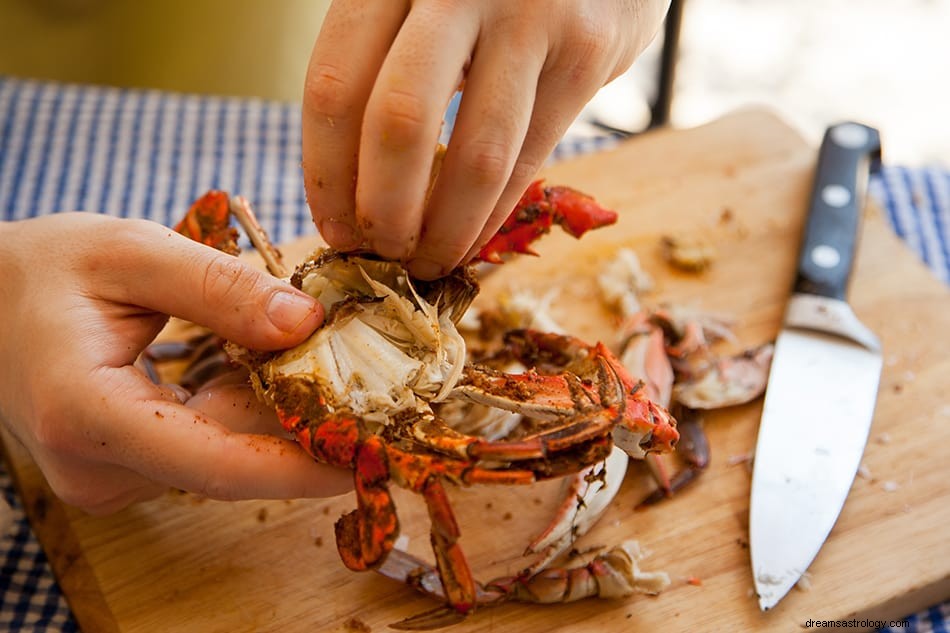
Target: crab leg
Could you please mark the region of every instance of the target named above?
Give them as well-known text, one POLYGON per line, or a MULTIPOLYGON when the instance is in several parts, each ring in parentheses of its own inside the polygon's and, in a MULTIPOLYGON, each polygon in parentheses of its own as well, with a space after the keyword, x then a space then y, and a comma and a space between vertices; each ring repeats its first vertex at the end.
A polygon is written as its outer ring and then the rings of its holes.
POLYGON ((430 477, 422 491, 429 512, 431 527, 431 542, 440 576, 447 600, 453 609, 464 615, 470 612, 476 605, 476 592, 475 581, 463 552, 457 541, 461 534, 449 501, 441 481, 436 477, 430 477))
POLYGON ((607 436, 617 420, 619 412, 605 409, 575 417, 565 424, 547 428, 542 432, 521 440, 488 440, 459 433, 434 416, 424 416, 407 428, 413 439, 426 447, 444 454, 453 455, 466 460, 484 460, 508 462, 517 462, 526 460, 543 459, 563 450, 571 449, 607 436))
POLYGON ((770 343, 728 358, 716 360, 707 371, 693 380, 681 383, 674 388, 674 398, 686 406, 697 409, 712 409, 741 404, 751 401, 764 392, 774 348, 770 343))
MULTIPOLYGON (((622 350, 620 361, 624 368, 631 373, 645 377, 645 391, 649 398, 665 407, 670 407, 675 376, 668 356, 664 332, 645 312, 639 312, 630 319, 627 328, 630 333, 622 350)), ((645 456, 646 463, 663 496, 670 496, 673 490, 669 475, 663 462, 654 452, 645 456)))
POLYGON ((234 216, 242 226, 251 242, 263 258, 268 270, 272 275, 282 278, 287 277, 287 272, 282 263, 282 256, 260 224, 248 200, 242 196, 230 197, 226 192, 213 190, 206 193, 193 203, 184 217, 174 228, 175 231, 194 240, 232 255, 239 254, 237 230, 230 226, 230 216, 234 216))
POLYGON ((607 459, 572 476, 566 483, 561 503, 555 513, 555 517, 551 524, 528 545, 524 555, 540 554, 539 558, 522 573, 530 576, 545 568, 571 545, 575 539, 587 533, 604 513, 619 490, 627 469, 628 457, 621 449, 614 447, 607 459))
POLYGON ((467 369, 452 395, 476 402, 523 413, 536 418, 565 417, 571 421, 516 442, 491 441, 455 432, 435 418, 426 418, 413 424, 413 438, 434 449, 468 458, 507 461, 537 459, 613 433, 613 438, 628 454, 639 457, 652 450, 669 450, 677 437, 673 421, 667 412, 646 398, 642 388, 601 343, 591 348, 578 346, 569 355, 564 344, 575 345, 577 340, 563 335, 544 334, 531 331, 519 331, 509 338, 517 341, 511 352, 525 360, 540 362, 549 367, 564 366, 565 372, 555 375, 540 374, 533 371, 520 374, 504 374, 485 369, 467 369), (597 376, 598 394, 584 384, 592 374, 597 376))
POLYGON ((250 240, 263 259, 268 270, 271 274, 279 278, 286 278, 288 274, 283 264, 281 253, 271 241, 266 232, 260 224, 248 200, 243 196, 234 196, 229 199, 229 209, 241 225, 250 240))
POLYGON ((643 377, 649 398, 664 407, 669 407, 675 376, 667 352, 663 330, 650 321, 646 313, 640 312, 633 317, 627 327, 628 334, 620 355, 620 362, 631 374, 643 377))
MULTIPOLYGON (((377 566, 391 550, 399 530, 395 506, 387 487, 390 473, 385 444, 375 435, 365 436, 356 417, 341 413, 329 414, 313 419, 301 414, 292 414, 278 401, 277 416, 284 428, 295 435, 299 444, 315 459, 324 463, 353 470, 357 509, 342 516, 334 526, 338 550, 344 564, 351 570, 362 571, 377 566)), ((320 403, 310 404, 319 414, 320 403)))
MULTIPOLYGON (((490 606, 512 601, 547 604, 570 602, 595 597, 606 599, 625 597, 637 592, 655 594, 670 586, 669 576, 662 572, 643 572, 638 565, 643 556, 636 541, 629 541, 597 556, 585 565, 567 568, 553 568, 530 575, 523 574, 497 579, 475 589, 479 606, 490 606)), ((444 599, 444 591, 436 570, 430 565, 397 548, 378 571, 389 578, 406 583, 431 596, 444 599)), ((443 627, 460 621, 458 613, 444 607, 440 607, 390 625, 394 629, 419 630, 443 627)))
POLYGON ((392 549, 399 530, 398 520, 393 500, 387 486, 389 471, 385 445, 377 436, 369 436, 356 450, 354 469, 354 481, 358 508, 342 516, 335 524, 335 532, 338 551, 345 565, 351 570, 362 571, 378 566, 392 549))
POLYGON ((504 409, 542 420, 552 420, 601 407, 599 395, 586 387, 578 377, 570 373, 554 375, 541 374, 533 371, 515 374, 509 374, 482 367, 467 366, 463 371, 462 378, 450 395, 491 407, 504 409))
POLYGON ((708 440, 702 426, 702 419, 698 411, 679 406, 677 410, 678 428, 681 434, 676 453, 687 466, 668 481, 668 487, 660 487, 637 504, 637 509, 656 503, 678 491, 696 479, 709 464, 710 454, 708 440))
POLYGON ((175 231, 193 240, 212 247, 232 255, 237 255, 240 251, 237 244, 238 234, 237 230, 230 226, 230 211, 228 194, 222 191, 213 190, 206 193, 193 203, 184 217, 174 228, 175 231))

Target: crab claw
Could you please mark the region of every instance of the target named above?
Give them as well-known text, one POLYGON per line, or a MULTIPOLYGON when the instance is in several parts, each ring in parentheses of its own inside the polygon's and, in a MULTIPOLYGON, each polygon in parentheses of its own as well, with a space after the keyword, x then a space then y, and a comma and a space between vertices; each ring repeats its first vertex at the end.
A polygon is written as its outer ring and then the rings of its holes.
POLYGON ((642 380, 636 379, 602 343, 591 346, 573 337, 527 330, 512 330, 504 336, 508 352, 527 365, 536 367, 547 373, 567 367, 580 376, 591 376, 594 372, 586 366, 596 361, 605 364, 609 370, 620 382, 624 398, 623 414, 620 423, 612 429, 613 442, 633 458, 642 459, 649 452, 671 452, 679 437, 674 419, 665 408, 652 401, 642 380))
POLYGON ((553 224, 557 224, 574 237, 579 237, 589 230, 612 224, 617 221, 617 213, 601 206, 592 197, 567 187, 543 187, 543 180, 536 180, 527 189, 512 212, 499 230, 477 255, 476 260, 492 263, 502 263, 502 255, 509 253, 536 254, 530 247, 531 243, 548 232, 553 224))

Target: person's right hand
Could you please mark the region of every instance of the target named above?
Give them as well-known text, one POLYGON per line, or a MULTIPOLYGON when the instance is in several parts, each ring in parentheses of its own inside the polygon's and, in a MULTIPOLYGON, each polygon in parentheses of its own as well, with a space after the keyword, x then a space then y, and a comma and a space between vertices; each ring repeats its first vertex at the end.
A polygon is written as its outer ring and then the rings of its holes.
POLYGON ((206 411, 238 411, 241 421, 183 406, 171 387, 155 385, 132 364, 172 314, 208 327, 220 335, 252 349, 281 349, 300 343, 323 321, 319 303, 284 282, 255 270, 235 258, 196 243, 155 223, 74 212, 0 225, 0 324, 0 420, 33 456, 53 490, 64 501, 94 513, 111 512, 174 487, 218 499, 285 498, 335 495, 352 487, 348 472, 314 462, 294 441, 286 439, 272 411, 264 411, 247 394, 226 386, 221 393, 233 406, 204 407, 206 411))
POLYGON ((379 0, 333 0, 313 48, 302 103, 302 167, 308 203, 317 228, 332 247, 343 250, 366 247, 384 257, 403 261, 415 277, 432 280, 471 260, 502 225, 567 128, 598 89, 625 71, 652 40, 670 4, 669 0, 379 0), (452 136, 434 180, 433 158, 447 104, 464 79, 464 90, 452 136))

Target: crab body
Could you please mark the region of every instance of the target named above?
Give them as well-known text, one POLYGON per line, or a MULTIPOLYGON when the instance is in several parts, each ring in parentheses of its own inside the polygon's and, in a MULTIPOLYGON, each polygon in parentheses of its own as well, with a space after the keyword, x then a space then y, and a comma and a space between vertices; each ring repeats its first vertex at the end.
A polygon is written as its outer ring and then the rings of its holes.
MULTIPOLYGON (((252 385, 260 398, 274 408, 282 425, 315 460, 353 470, 357 508, 339 518, 335 527, 338 550, 345 565, 352 570, 380 569, 393 549, 400 528, 389 485, 394 483, 420 494, 426 502, 431 523, 431 542, 444 599, 453 613, 465 615, 484 599, 457 542, 460 534, 444 485, 523 484, 580 472, 607 459, 615 442, 634 458, 670 450, 679 436, 668 412, 648 399, 642 382, 634 378, 603 344, 590 345, 567 335, 518 330, 507 333, 504 350, 480 365, 467 362, 465 341, 455 327, 479 290, 472 267, 461 267, 435 282, 412 279, 400 263, 382 260, 370 253, 322 250, 298 266, 289 281, 321 302, 326 315, 323 325, 302 345, 280 352, 258 353, 227 342, 224 346, 231 358, 249 370, 252 385), (500 409, 531 420, 530 428, 496 440, 457 431, 440 414, 454 406, 463 412, 468 407, 500 409), (514 374, 500 370, 505 363, 516 362, 528 369, 514 374)), ((499 262, 503 253, 530 253, 529 243, 558 223, 573 236, 615 221, 616 214, 597 205, 591 198, 565 187, 542 188, 540 181, 531 186, 498 235, 480 252, 480 261, 499 262)), ((280 254, 269 243, 244 199, 211 192, 194 205, 188 215, 205 214, 205 218, 186 217, 179 230, 211 246, 234 241, 220 226, 226 207, 237 216, 255 244, 269 256, 268 268, 281 277, 280 254)))
POLYGON ((411 279, 399 263, 384 262, 366 254, 344 254, 327 251, 300 265, 291 281, 326 305, 327 321, 305 344, 278 354, 258 354, 230 345, 231 356, 250 369, 252 383, 260 396, 275 408, 282 424, 316 460, 353 470, 358 508, 336 522, 337 545, 343 562, 353 571, 377 568, 394 546, 399 524, 387 485, 395 483, 422 495, 429 509, 433 550, 448 602, 460 613, 468 613, 477 603, 476 585, 457 541, 460 534, 443 484, 524 484, 573 473, 606 459, 619 432, 629 453, 639 458, 651 451, 668 450, 677 437, 674 424, 665 411, 647 399, 642 388, 602 344, 590 346, 572 337, 525 330, 508 332, 503 353, 531 369, 512 375, 484 365, 465 364, 465 344, 454 325, 478 289, 469 271, 462 269, 439 281, 421 284, 411 279), (490 440, 454 431, 437 413, 438 404, 456 400, 518 412, 535 420, 533 433, 512 439, 490 440))

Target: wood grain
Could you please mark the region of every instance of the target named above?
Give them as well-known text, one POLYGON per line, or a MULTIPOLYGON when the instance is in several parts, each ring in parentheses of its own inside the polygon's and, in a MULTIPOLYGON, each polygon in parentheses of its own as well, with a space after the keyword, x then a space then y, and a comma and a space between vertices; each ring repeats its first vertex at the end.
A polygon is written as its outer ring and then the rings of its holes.
MULTIPOLYGON (((950 483, 946 466, 950 451, 950 294, 899 242, 875 211, 867 211, 851 298, 857 314, 883 339, 885 364, 877 408, 864 463, 872 479, 858 478, 835 529, 810 569, 811 590, 793 592, 770 613, 760 613, 753 595, 747 543, 749 471, 728 459, 753 450, 761 402, 709 414, 706 423, 714 453, 711 466, 696 486, 645 512, 631 510, 646 488, 640 467, 631 468, 620 494, 593 533, 577 544, 582 548, 635 538, 652 553, 642 567, 669 571, 673 585, 660 596, 549 606, 508 605, 480 611, 453 631, 694 631, 698 630, 795 631, 808 619, 900 617, 950 594, 950 483)), ((480 304, 511 286, 559 291, 555 316, 579 336, 613 342, 617 328, 597 302, 594 281, 598 268, 621 247, 632 247, 658 283, 648 302, 675 302, 736 316, 738 339, 748 346, 774 338, 790 285, 817 151, 771 113, 756 110, 740 112, 698 129, 649 133, 611 151, 559 164, 545 171, 549 182, 575 186, 622 213, 618 226, 576 240, 554 234, 539 247, 542 257, 519 259, 486 278, 480 304), (670 232, 703 233, 719 252, 712 268, 701 275, 678 273, 662 262, 659 237, 670 232)), ((8 458, 32 521, 82 627, 87 631, 348 631, 359 622, 374 631, 388 630, 388 624, 432 607, 433 602, 379 576, 346 571, 336 556, 332 522, 354 504, 350 495, 328 500, 213 502, 177 492, 106 518, 89 517, 56 501, 24 451, 5 437, 8 458)), ((557 481, 529 488, 483 488, 453 491, 467 553, 481 578, 517 570, 526 538, 544 524, 557 498, 557 481)), ((411 550, 426 556, 428 524, 420 501, 399 490, 396 498, 411 550)), ((801 415, 821 414, 803 407, 801 415)))

